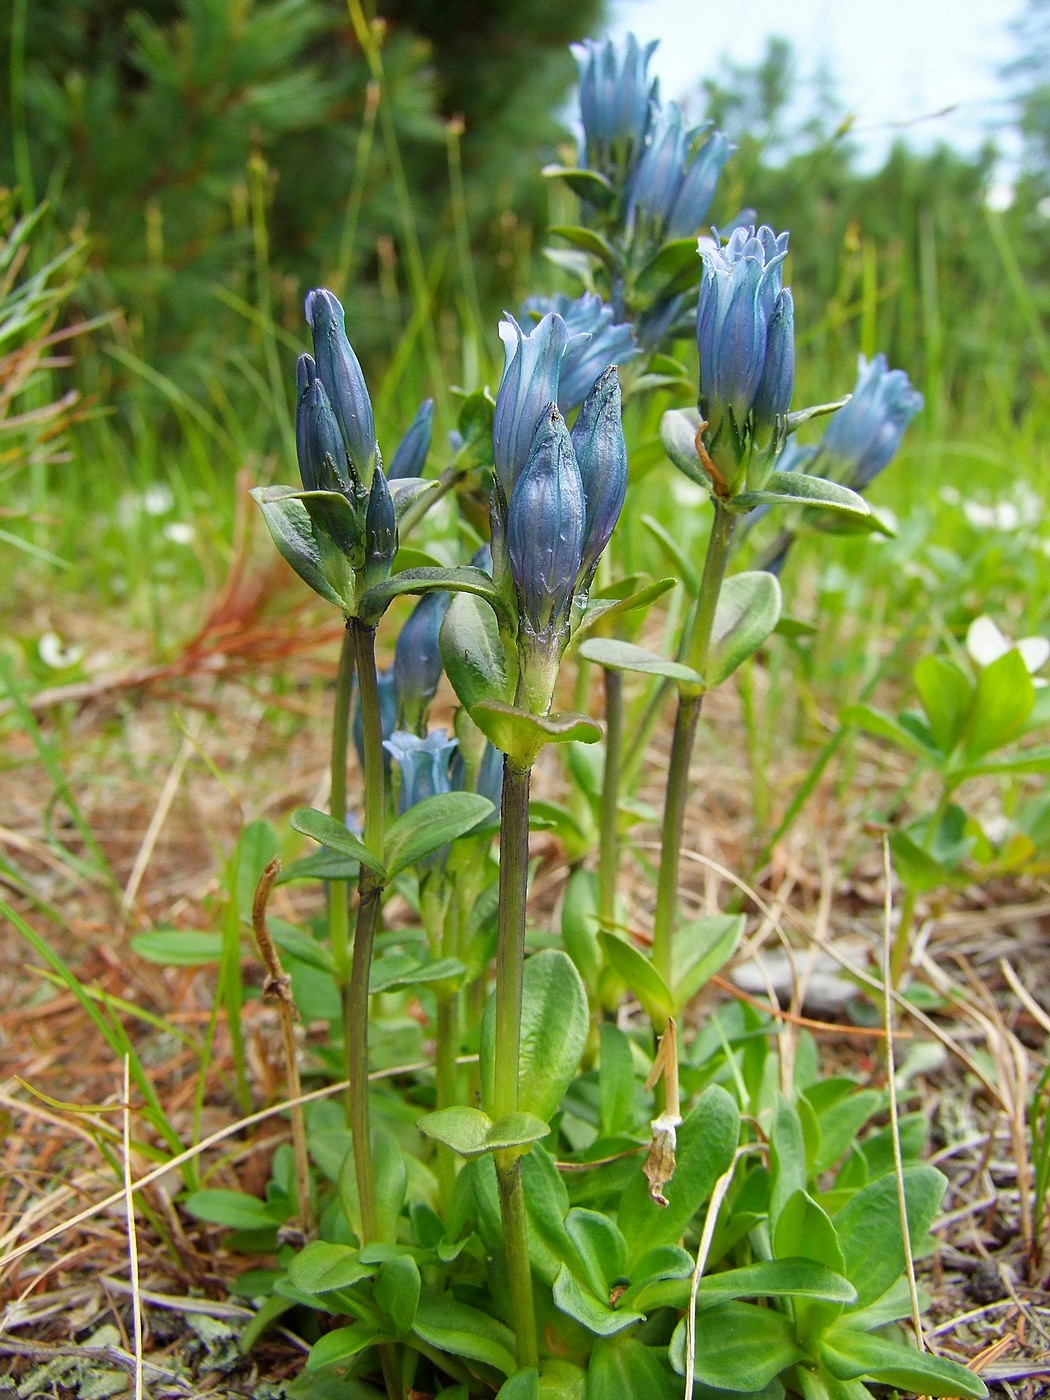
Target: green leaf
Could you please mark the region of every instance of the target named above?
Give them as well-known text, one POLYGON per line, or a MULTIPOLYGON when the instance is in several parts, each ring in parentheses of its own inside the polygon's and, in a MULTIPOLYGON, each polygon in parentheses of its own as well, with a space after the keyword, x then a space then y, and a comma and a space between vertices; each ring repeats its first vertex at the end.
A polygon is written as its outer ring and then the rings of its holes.
POLYGON ((904 886, 915 893, 925 893, 951 883, 953 873, 930 853, 922 848, 904 830, 895 830, 890 834, 889 843, 894 870, 904 886))
POLYGON ((974 696, 974 687, 968 676, 956 665, 945 658, 931 655, 921 659, 915 667, 914 680, 934 738, 941 752, 946 755, 952 752, 960 740, 974 696))
POLYGON ((1012 649, 980 671, 963 743, 962 757, 964 761, 974 761, 1020 736, 1035 702, 1035 689, 1026 665, 1019 651, 1012 649))
POLYGON ((776 627, 781 607, 781 591, 777 578, 764 570, 744 572, 731 576, 724 583, 718 598, 704 680, 708 689, 718 685, 761 647, 776 627))
POLYGON ((395 820, 387 830, 383 846, 388 881, 419 860, 473 829, 494 810, 491 801, 480 794, 468 792, 448 792, 425 798, 395 820))
MULTIPOLYGON (((904 1255, 896 1177, 891 1174, 865 1185, 835 1216, 835 1227, 844 1258, 846 1275, 858 1289, 858 1307, 864 1307, 889 1289, 904 1270, 904 1255)), ((946 1178, 930 1165, 905 1167, 904 1177, 908 1224, 913 1250, 921 1247, 936 1213, 946 1185, 946 1178)))
POLYGON ((586 613, 573 635, 573 641, 578 642, 598 628, 599 622, 604 626, 610 619, 645 608, 676 585, 677 578, 662 578, 621 596, 611 596, 612 590, 591 596, 586 613))
POLYGON ((345 824, 328 814, 312 808, 301 807, 294 810, 289 822, 294 829, 342 855, 351 857, 377 873, 385 883, 388 874, 381 861, 366 847, 362 841, 348 830, 345 824))
POLYGON ((377 623, 395 598, 409 594, 421 594, 434 591, 466 592, 484 599, 498 615, 511 622, 504 603, 496 589, 490 576, 482 570, 468 565, 448 568, 421 568, 401 572, 367 590, 359 601, 359 615, 368 626, 377 623))
POLYGON ((607 1297, 612 1287, 625 1276, 627 1264, 626 1244, 616 1224, 603 1213, 575 1206, 568 1213, 565 1221, 566 1229, 576 1248, 582 1268, 582 1276, 594 1294, 600 1297, 607 1297))
POLYGON ((846 1265, 833 1223, 825 1211, 800 1187, 785 1199, 780 1209, 773 1237, 775 1257, 780 1258, 801 1257, 815 1261, 840 1274, 845 1273, 846 1265))
POLYGON ((223 933, 210 930, 188 930, 169 928, 158 928, 134 936, 131 940, 131 950, 146 961, 166 966, 200 966, 220 961, 223 950, 223 933))
POLYGON ((586 1400, 680 1400, 681 1390, 666 1364, 666 1349, 649 1347, 633 1336, 598 1340, 592 1349, 588 1368, 586 1400))
POLYGON ((825 479, 796 472, 773 471, 762 489, 738 494, 729 503, 734 511, 745 512, 763 504, 778 505, 800 505, 812 508, 848 511, 864 516, 871 514, 868 505, 860 495, 846 487, 825 479))
POLYGON ((195 1218, 239 1231, 253 1231, 272 1230, 286 1219, 288 1213, 245 1193, 220 1189, 206 1189, 190 1193, 182 1203, 186 1211, 195 1218))
POLYGON ((696 445, 696 437, 702 420, 695 409, 666 411, 661 419, 660 432, 661 441, 668 458, 685 476, 696 484, 710 491, 712 484, 711 478, 704 469, 696 445))
POLYGON ((235 883, 237 908, 243 919, 251 920, 255 894, 260 880, 266 867, 279 852, 279 841, 275 829, 267 821, 257 820, 247 824, 242 831, 236 847, 235 883))
POLYGON ((436 488, 439 483, 435 479, 413 478, 394 479, 387 482, 393 504, 396 522, 400 522, 411 504, 423 494, 436 488))
POLYGON ((514 1336, 510 1329, 486 1314, 445 1294, 437 1294, 424 1291, 420 1297, 413 1331, 423 1342, 453 1355, 491 1365, 507 1376, 517 1371, 514 1336))
POLYGON ((374 1287, 374 1297, 376 1302, 390 1318, 395 1333, 400 1337, 409 1332, 414 1322, 421 1290, 421 1279, 419 1269, 411 1255, 401 1254, 385 1261, 379 1268, 374 1287))
POLYGON ((704 1276, 699 1283, 698 1296, 706 1302, 757 1297, 793 1297, 848 1304, 856 1300, 856 1291, 852 1284, 838 1272, 808 1257, 769 1260, 704 1276))
POLYGON ((661 1027, 665 1025, 668 1018, 674 1015, 676 1009, 673 995, 651 961, 631 944, 611 932, 599 932, 599 941, 608 962, 630 991, 641 1003, 646 1013, 654 1023, 661 1027))
POLYGON ((497 1393, 495 1400, 540 1400, 540 1387, 538 1371, 534 1368, 530 1367, 518 1371, 506 1380, 497 1393))
POLYGON ((461 703, 469 711, 480 701, 491 699, 509 702, 512 682, 508 676, 506 654, 499 632, 496 616, 490 606, 474 594, 454 594, 441 625, 439 639, 442 664, 461 703))
POLYGON ((983 1400, 988 1393, 984 1382, 973 1372, 957 1363, 889 1341, 883 1338, 842 1326, 834 1329, 820 1344, 820 1358, 832 1376, 845 1380, 863 1378, 914 1393, 942 1397, 964 1397, 968 1400, 983 1400))
POLYGON ((351 1326, 337 1328, 321 1337, 312 1347, 306 1363, 307 1371, 313 1371, 348 1362, 366 1348, 395 1340, 366 1323, 358 1323, 351 1326))
POLYGON ((630 1043, 623 1031, 606 1020, 599 1025, 599 1109, 600 1137, 612 1137, 626 1132, 633 1126, 634 1070, 630 1043))
POLYGON ((641 518, 643 524, 656 539, 676 569, 690 597, 696 597, 699 590, 699 574, 686 553, 662 524, 650 516, 645 515, 641 518))
POLYGON ((280 951, 308 967, 314 968, 331 976, 335 976, 335 966, 330 950, 327 945, 295 926, 275 917, 270 917, 268 921, 272 938, 280 951))
POLYGON ((345 857, 335 852, 325 849, 291 863, 282 867, 276 883, 281 884, 290 883, 302 880, 331 880, 344 881, 355 880, 359 873, 359 863, 356 858, 345 857))
POLYGON ((636 287, 643 295, 661 300, 678 294, 698 285, 704 267, 698 254, 697 241, 694 237, 674 240, 665 243, 637 277, 636 287))
POLYGON ((802 1127, 798 1111, 784 1095, 779 1094, 777 1100, 770 1137, 770 1169, 772 1182, 769 1210, 770 1229, 776 1232, 781 1208, 794 1193, 805 1188, 807 1177, 807 1163, 802 1127))
POLYGON ((656 675, 695 686, 703 686, 703 681, 699 674, 687 666, 666 659, 639 646, 609 638, 599 637, 586 640, 579 647, 579 654, 582 658, 611 670, 626 671, 649 675, 656 675))
MULTIPOLYGON (((371 1152, 374 1171, 378 1241, 390 1243, 396 1241, 407 1190, 408 1177, 407 1166, 399 1141, 392 1131, 377 1126, 372 1133, 371 1152)), ((347 1167, 352 1165, 348 1157, 347 1167)), ((350 1172, 356 1178, 357 1172, 350 1172)))
POLYGON ((564 166, 557 164, 547 164, 541 172, 545 178, 560 179, 567 184, 579 198, 603 208, 612 201, 615 193, 609 179, 597 171, 564 166))
POLYGON ((327 530, 315 522, 303 499, 307 495, 324 495, 343 502, 347 512, 353 514, 348 501, 334 493, 306 493, 287 486, 253 488, 250 493, 262 510, 265 522, 280 553, 300 577, 318 594, 345 612, 352 611, 354 594, 354 575, 348 559, 327 530))
POLYGON ((423 1134, 443 1143, 465 1158, 471 1159, 488 1153, 516 1148, 525 1148, 549 1135, 550 1125, 531 1113, 520 1111, 493 1122, 489 1115, 478 1109, 466 1106, 454 1106, 428 1114, 419 1120, 418 1125, 423 1134))
POLYGON ((687 1115, 677 1134, 676 1171, 665 1189, 669 1204, 662 1208, 651 1201, 640 1165, 624 1191, 618 1209, 617 1222, 627 1244, 629 1261, 634 1261, 658 1245, 677 1243, 694 1217, 703 1207, 715 1182, 728 1168, 736 1149, 740 1128, 739 1113, 733 1098, 722 1087, 713 1085, 707 1088, 687 1115))
POLYGON ((495 404, 486 388, 482 388, 465 395, 457 414, 457 427, 466 446, 482 442, 490 453, 495 404))
POLYGON ((563 239, 574 248, 596 257, 612 270, 617 266, 617 255, 607 241, 593 230, 585 227, 565 225, 552 225, 548 232, 563 239))
POLYGON ((673 1000, 678 1014, 735 953, 744 933, 746 918, 742 915, 713 915, 681 925, 676 932, 673 952, 674 974, 673 1000))
POLYGON ((563 1263, 554 1283, 553 1291, 554 1302, 560 1310, 597 1336, 611 1336, 645 1320, 643 1314, 614 1309, 581 1284, 563 1263))
POLYGON ((1027 749, 1018 751, 952 770, 952 779, 959 782, 970 776, 1021 773, 1050 773, 1050 746, 1037 746, 1027 749))
MULTIPOLYGON (((696 1321, 696 1379, 708 1385, 738 1392, 759 1392, 776 1376, 802 1358, 804 1354, 796 1339, 789 1319, 782 1313, 744 1302, 728 1302, 721 1306, 698 1313, 696 1321)), ((670 1358, 675 1371, 685 1374, 686 1323, 684 1318, 676 1328, 670 1344, 670 1358)))
POLYGON ((475 705, 470 711, 472 720, 496 748, 508 755, 522 767, 530 767, 541 748, 548 743, 576 742, 597 743, 602 737, 601 728, 586 716, 575 714, 554 714, 540 717, 498 701, 486 700, 475 705))
POLYGON ((898 720, 882 711, 866 704, 858 704, 844 708, 840 716, 841 724, 858 727, 875 736, 889 740, 914 755, 936 766, 940 766, 943 757, 931 742, 926 743, 898 720))
POLYGON ((288 1275, 294 1286, 302 1292, 312 1296, 346 1288, 375 1273, 375 1267, 361 1264, 359 1249, 351 1245, 312 1241, 293 1257, 288 1267, 288 1275))
MULTIPOLYGON (((528 958, 523 968, 520 1044, 518 1063, 519 1084, 518 1107, 545 1124, 555 1114, 577 1070, 589 1031, 589 1012, 586 991, 574 963, 562 949, 547 949, 528 958)), ((490 999, 483 1021, 480 1046, 483 1101, 491 1104, 494 1094, 495 1048, 495 1001, 490 999)))
POLYGON ((437 982, 462 982, 468 970, 463 962, 455 958, 444 958, 433 960, 419 960, 407 954, 387 953, 375 959, 370 967, 369 980, 369 994, 409 989, 437 982))

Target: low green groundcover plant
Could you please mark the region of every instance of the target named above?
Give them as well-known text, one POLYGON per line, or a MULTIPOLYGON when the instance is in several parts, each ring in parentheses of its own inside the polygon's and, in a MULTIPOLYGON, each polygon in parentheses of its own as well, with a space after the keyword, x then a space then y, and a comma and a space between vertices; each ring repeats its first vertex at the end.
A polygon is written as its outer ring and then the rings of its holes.
MULTIPOLYGON (((278 1151, 265 1200, 222 1190, 191 1189, 185 1209, 231 1230, 230 1247, 273 1256, 238 1282, 259 1307, 246 1341, 280 1318, 313 1342, 300 1394, 650 1400, 681 1396, 863 1400, 872 1384, 936 1396, 983 1397, 980 1378, 913 1345, 908 1266, 925 1251, 946 1179, 921 1159, 925 1128, 920 1114, 883 1126, 888 1094, 821 1073, 814 1042, 802 1035, 788 1064, 778 1053, 777 1022, 746 1005, 726 1004, 685 1034, 685 1008, 741 944, 745 915, 682 916, 678 867, 703 698, 782 631, 780 570, 801 529, 881 530, 860 493, 891 458, 922 399, 881 356, 862 362, 852 397, 794 409, 794 303, 782 278, 789 237, 742 216, 730 229, 704 226, 729 143, 658 100, 646 48, 632 39, 578 46, 583 137, 577 165, 547 171, 578 196, 580 222, 557 226, 558 261, 581 295, 534 299, 499 325, 506 363, 497 392, 464 395, 449 462, 428 475, 433 406, 422 406, 388 463, 379 450, 369 392, 334 293, 318 288, 305 301, 314 347, 299 359, 296 440, 301 483, 253 492, 277 547, 299 576, 346 619, 333 714, 330 810, 297 809, 290 820, 319 850, 278 875, 275 832, 257 825, 245 833, 237 879, 264 874, 252 915, 280 991, 286 973, 299 1014, 332 1028, 309 1073, 346 1080, 345 1094, 293 1110, 293 1144, 278 1151), (661 437, 670 465, 706 492, 711 525, 703 558, 690 559, 663 537, 676 576, 656 579, 620 572, 616 531, 630 471, 621 400, 660 388, 690 402, 664 414, 661 437), (649 944, 626 935, 618 889, 620 836, 636 817, 634 756, 670 704, 675 710, 649 944), (531 926, 528 911, 530 825, 553 826, 577 858, 556 928, 531 926), (316 928, 266 918, 266 894, 276 879, 324 881, 327 914, 316 928), (549 745, 564 754, 575 810, 531 798, 533 767, 549 745), (431 553, 427 518, 440 501, 463 503, 461 563, 431 553), (602 686, 604 728, 589 714, 560 709, 567 656, 602 686), (662 655, 636 642, 648 609, 675 588, 677 629, 662 655), (781 532, 752 569, 734 567, 743 536, 768 511, 781 513, 781 532), (393 602, 416 595, 387 673, 377 670, 375 643, 393 602), (459 700, 451 729, 432 727, 428 714, 443 672, 459 700), (830 425, 816 445, 797 446, 795 429, 826 414, 830 425), (348 800, 349 744, 359 750, 364 789, 348 800), (699 381, 674 356, 691 340, 698 347, 699 381), (642 676, 638 708, 626 708, 623 674, 642 676), (390 926, 392 895, 416 917, 390 926)), ((1026 714, 972 719, 1001 679, 991 667, 975 681, 934 660, 918 676, 927 721, 895 720, 867 708, 851 718, 898 741, 944 777, 940 826, 951 819, 950 793, 1025 727, 1026 714)), ((902 837, 913 871, 946 864, 937 823, 902 837)), ((139 952, 164 959, 170 934, 140 937, 139 952)))

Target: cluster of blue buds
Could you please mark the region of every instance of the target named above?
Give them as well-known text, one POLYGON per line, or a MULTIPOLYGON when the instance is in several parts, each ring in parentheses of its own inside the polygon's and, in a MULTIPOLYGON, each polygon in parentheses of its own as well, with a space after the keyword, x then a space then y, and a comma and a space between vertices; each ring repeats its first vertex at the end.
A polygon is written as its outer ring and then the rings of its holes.
POLYGON ((579 97, 584 136, 581 165, 603 176, 614 186, 625 184, 644 143, 652 108, 658 103, 658 82, 648 77, 648 65, 658 41, 653 41, 642 47, 631 33, 620 47, 610 40, 600 41, 588 40, 571 46, 579 68, 579 97))
POLYGON ((532 713, 545 714, 549 709, 560 657, 569 638, 574 610, 581 609, 602 552, 607 544, 623 504, 627 477, 627 458, 622 429, 620 387, 613 365, 598 376, 582 405, 571 433, 558 406, 561 373, 580 349, 581 336, 571 336, 562 317, 549 312, 528 335, 511 316, 500 322, 506 360, 494 415, 495 480, 491 510, 495 582, 506 593, 518 620, 518 650, 523 697, 532 713))
POLYGON ((599 377, 610 364, 621 366, 639 353, 633 326, 626 322, 616 322, 614 309, 595 293, 587 292, 574 299, 565 294, 531 297, 522 305, 523 319, 530 318, 536 323, 551 312, 559 315, 565 323, 569 337, 560 370, 557 405, 563 416, 567 416, 581 405, 599 377), (589 339, 583 340, 580 333, 586 333, 589 339))
POLYGON ((835 413, 816 450, 821 474, 857 491, 863 491, 888 464, 898 450, 906 427, 923 406, 923 396, 913 388, 905 370, 889 370, 885 354, 879 353, 870 362, 862 354, 859 358, 858 376, 849 402, 835 413))
POLYGON ((756 443, 771 444, 775 453, 783 439, 794 382, 794 317, 791 290, 782 286, 782 266, 787 254, 788 234, 775 235, 769 227, 735 229, 724 246, 716 239, 702 239, 699 244, 703 267, 697 310, 697 340, 700 363, 700 413, 707 425, 705 437, 708 452, 727 482, 734 486, 756 443))

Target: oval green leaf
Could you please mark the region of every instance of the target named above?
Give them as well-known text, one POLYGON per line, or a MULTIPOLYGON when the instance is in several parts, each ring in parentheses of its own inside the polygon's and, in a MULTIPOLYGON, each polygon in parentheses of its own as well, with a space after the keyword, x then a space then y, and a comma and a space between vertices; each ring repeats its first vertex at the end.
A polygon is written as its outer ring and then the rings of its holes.
POLYGON ((387 831, 384 846, 387 879, 391 879, 412 864, 473 829, 494 811, 492 802, 478 793, 450 792, 432 796, 415 805, 394 821, 387 831))
POLYGON ((345 825, 329 814, 310 808, 302 807, 294 810, 289 821, 295 830, 314 839, 329 849, 350 857, 374 871, 385 881, 387 877, 383 864, 345 825))

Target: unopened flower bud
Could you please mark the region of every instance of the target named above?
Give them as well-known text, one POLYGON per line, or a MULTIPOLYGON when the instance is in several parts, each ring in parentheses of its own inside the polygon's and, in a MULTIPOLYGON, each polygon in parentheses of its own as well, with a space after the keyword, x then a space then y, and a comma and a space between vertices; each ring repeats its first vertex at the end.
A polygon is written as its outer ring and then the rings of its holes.
POLYGON ((336 297, 327 289, 315 289, 308 294, 305 305, 306 318, 312 329, 317 373, 325 387, 348 454, 364 489, 370 488, 377 452, 373 409, 362 369, 346 335, 344 310, 336 297))

